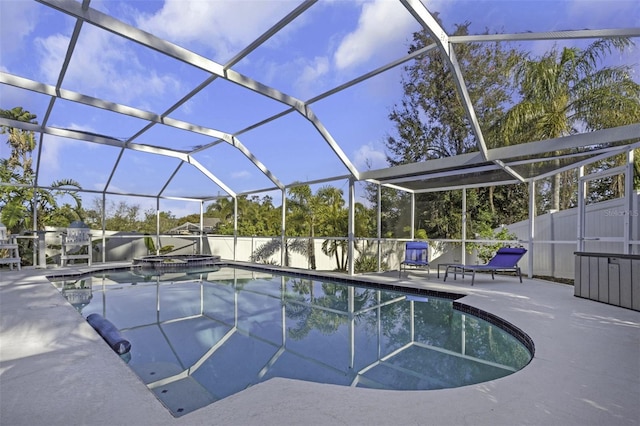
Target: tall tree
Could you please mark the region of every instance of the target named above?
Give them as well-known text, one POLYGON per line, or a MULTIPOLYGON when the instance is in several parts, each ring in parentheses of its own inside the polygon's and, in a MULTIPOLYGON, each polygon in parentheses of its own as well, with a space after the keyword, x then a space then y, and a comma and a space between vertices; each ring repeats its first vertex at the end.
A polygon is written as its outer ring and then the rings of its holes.
MULTIPOLYGON (((26 227, 25 220, 29 214, 30 207, 33 207, 34 191, 33 187, 35 176, 32 166, 32 152, 35 148, 36 144, 33 132, 23 130, 6 126, 1 126, 0 133, 8 136, 6 142, 10 149, 9 157, 0 159, 0 173, 3 183, 10 184, 0 186, 0 209, 2 214, 0 219, 13 233, 18 232, 26 227)), ((37 124, 36 115, 17 107, 10 110, 0 110, 0 117, 37 124)))
MULTIPOLYGON (((237 200, 238 210, 237 229, 238 235, 249 236, 257 235, 272 236, 280 234, 281 222, 280 208, 274 208, 271 196, 266 196, 261 199, 257 196, 253 196, 249 198, 246 196, 240 196, 237 200)), ((219 218, 220 222, 217 226, 216 232, 225 235, 232 235, 234 231, 234 201, 230 198, 219 198, 213 203, 207 206, 205 217, 219 218)))
MULTIPOLYGON (((167 232, 178 225, 176 217, 170 212, 160 211, 159 215, 154 208, 149 208, 143 212, 144 218, 140 225, 139 231, 147 234, 155 235, 157 228, 158 220, 159 218, 160 232, 161 234, 167 232)), ((199 222, 199 214, 198 216, 198 224, 199 222)))
POLYGON ((115 202, 111 201, 107 205, 105 217, 106 229, 118 231, 123 231, 144 232, 144 224, 140 220, 141 207, 137 204, 129 204, 124 201, 115 202))
POLYGON ((232 220, 234 213, 234 204, 232 199, 224 197, 226 198, 219 198, 213 203, 207 206, 206 213, 207 214, 220 219, 223 223, 232 220))
MULTIPOLYGON (((348 211, 345 207, 344 195, 342 190, 331 186, 324 186, 318 190, 316 195, 320 206, 320 222, 322 225, 322 235, 329 237, 341 237, 346 238, 348 235, 348 211)), ((331 239, 323 240, 322 249, 323 253, 329 256, 333 256, 336 262, 336 269, 345 271, 348 262, 347 251, 347 241, 343 239, 339 240, 331 239)))
MULTIPOLYGON (((457 155, 477 150, 477 143, 456 88, 452 72, 445 57, 437 50, 431 50, 422 57, 406 66, 402 80, 404 95, 400 103, 394 107, 389 117, 396 127, 396 134, 387 137, 388 163, 394 165, 424 161, 457 155)), ((503 114, 503 107, 511 97, 514 88, 503 78, 521 55, 519 51, 506 45, 497 43, 470 43, 454 46, 463 76, 480 125, 485 130, 503 114)), ((460 236, 461 219, 459 214, 452 214, 452 206, 461 206, 461 190, 435 193, 416 195, 416 218, 421 228, 425 229, 430 238, 454 238, 460 236)), ((504 210, 495 207, 494 201, 495 191, 509 191, 503 187, 492 190, 478 190, 470 197, 480 197, 482 201, 468 207, 473 208, 493 208, 492 220, 497 224, 505 222, 501 216, 504 210)), ((411 53, 430 45, 433 41, 426 31, 415 32, 409 49, 411 53)), ((468 35, 470 23, 466 22, 455 27, 454 35, 461 36, 468 35)), ((407 225, 397 224, 394 232, 395 236, 408 237, 402 230, 407 225)), ((397 202, 409 204, 408 195, 397 195, 397 202)), ((470 214, 471 222, 486 215, 470 214)), ((494 145, 495 141, 488 141, 488 145, 494 145)))
MULTIPOLYGON (((380 187, 380 208, 381 236, 384 238, 391 238, 398 237, 397 231, 403 228, 405 223, 409 223, 406 217, 406 197, 401 192, 391 188, 380 187)), ((378 196, 378 184, 368 183, 364 185, 365 197, 373 207, 371 211, 375 212, 374 221, 377 216, 378 196)), ((373 224, 372 232, 376 232, 371 236, 377 236, 377 224, 373 224)))
MULTIPOLYGON (((602 66, 605 57, 613 51, 622 51, 633 43, 627 38, 598 39, 584 49, 574 47, 554 48, 540 57, 529 57, 517 64, 512 73, 514 83, 519 87, 521 98, 495 125, 497 135, 508 144, 512 144, 561 137, 585 131, 590 131, 640 122, 640 87, 631 77, 631 68, 627 66, 602 66)), ((561 198, 562 179, 571 180, 569 174, 556 174, 552 184, 552 208, 556 210, 571 207, 571 195, 574 191, 561 198)), ((557 167, 561 165, 560 160, 554 160, 557 167)))
POLYGON ((292 227, 289 227, 289 218, 287 221, 287 229, 298 227, 302 231, 302 235, 308 236, 307 244, 308 244, 307 250, 310 269, 316 270, 315 244, 314 240, 321 200, 313 194, 308 184, 307 185, 295 186, 289 189, 289 199, 288 203, 291 213, 289 217, 292 221, 292 227))
MULTIPOLYGON (((82 201, 76 190, 80 189, 78 182, 71 179, 61 179, 52 183, 49 190, 35 188, 35 174, 33 168, 33 152, 36 148, 37 144, 34 132, 8 126, 1 126, 0 133, 8 136, 6 142, 10 149, 9 157, 0 159, 0 175, 3 183, 0 187, 0 205, 1 215, 0 220, 14 233, 19 233, 26 230, 43 230, 45 225, 66 226, 74 219, 82 219, 82 201), (67 204, 58 206, 58 199, 68 195, 74 202, 74 206, 67 204), (38 222, 33 224, 34 212, 38 222)), ((10 110, 0 110, 0 117, 37 124, 36 115, 29 112, 20 107, 16 107, 10 110)))
MULTIPOLYGON (((36 146, 35 136, 33 132, 6 126, 2 126, 0 133, 8 135, 6 143, 11 147, 11 152, 8 160, 8 166, 15 170, 21 170, 23 179, 29 181, 33 178, 32 159, 32 153, 36 146)), ((37 124, 36 120, 37 116, 25 110, 21 107, 16 107, 10 110, 0 110, 0 117, 31 123, 37 124)))
MULTIPOLYGON (((389 116, 397 129, 397 136, 388 136, 386 146, 392 155, 388 157, 389 164, 394 165, 452 156, 477 150, 477 144, 456 89, 452 71, 442 53, 437 50, 431 50, 421 58, 406 66, 402 82, 404 95, 400 105, 395 105, 389 116)), ((520 52, 497 43, 470 43, 453 46, 479 121, 484 129, 502 115, 502 107, 511 97, 513 89, 509 84, 505 84, 504 77, 520 56, 520 52)), ((408 50, 410 54, 429 45, 434 42, 426 31, 414 32, 414 39, 408 50)), ((456 26, 453 36, 468 36, 470 22, 456 26)))

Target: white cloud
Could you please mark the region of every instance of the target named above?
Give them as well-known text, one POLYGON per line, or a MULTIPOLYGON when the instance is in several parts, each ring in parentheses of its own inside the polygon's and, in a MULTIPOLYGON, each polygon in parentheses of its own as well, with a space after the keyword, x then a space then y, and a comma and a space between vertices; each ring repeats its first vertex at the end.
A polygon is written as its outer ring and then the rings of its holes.
POLYGON ((251 173, 249 171, 243 170, 244 171, 240 171, 232 173, 231 176, 234 179, 247 179, 251 177, 251 173))
MULTIPOLYGON (((42 147, 42 154, 40 157, 40 166, 49 172, 60 172, 60 158, 64 153, 67 148, 73 148, 78 142, 66 138, 50 135, 45 135, 42 147)), ((73 130, 78 130, 95 133, 97 131, 90 127, 72 123, 69 125, 61 125, 53 124, 53 127, 58 127, 67 128, 73 130)), ((86 143, 89 148, 98 148, 93 144, 86 143)))
POLYGON ((376 150, 372 143, 363 145, 354 153, 354 165, 360 170, 373 170, 387 167, 388 165, 386 161, 386 154, 382 151, 376 150))
POLYGON ((72 130, 84 131, 85 132, 97 133, 96 129, 92 127, 87 125, 82 125, 73 122, 66 126, 60 126, 56 125, 54 126, 61 127, 65 127, 72 130))
POLYGON ((26 37, 34 30, 38 21, 38 8, 35 2, 19 1, 0 1, 0 50, 4 56, 20 49, 24 49, 26 37))
POLYGON ((60 154, 64 149, 65 145, 69 146, 68 140, 57 136, 45 135, 42 147, 42 153, 40 157, 40 167, 52 173, 60 171, 60 154))
POLYGON ((294 84, 295 88, 300 91, 302 97, 306 98, 317 92, 318 80, 323 76, 327 74, 330 68, 329 58, 325 57, 316 57, 303 68, 302 72, 294 84))
MULTIPOLYGON (((179 83, 169 75, 160 75, 154 70, 150 70, 138 62, 136 53, 127 48, 123 40, 106 32, 90 26, 84 26, 62 85, 89 94, 98 94, 98 97, 106 97, 117 102, 140 107, 151 97, 160 97, 165 94, 177 92, 179 83)), ((69 37, 59 34, 35 40, 41 57, 40 68, 44 78, 48 81, 57 81, 61 65, 69 45, 69 37)))
POLYGON ((43 75, 46 81, 57 81, 60 70, 69 42, 70 38, 59 34, 57 34, 46 38, 36 38, 35 43, 41 56, 40 67, 40 71, 43 75))
POLYGON ((198 1, 166 0, 163 7, 155 15, 141 14, 136 20, 139 27, 155 35, 169 39, 178 44, 190 43, 194 42, 208 47, 215 52, 214 57, 218 60, 227 59, 232 54, 252 41, 269 27, 291 10, 296 5, 291 2, 285 1, 250 1, 204 0, 198 1))
POLYGON ((325 56, 318 56, 314 58, 298 57, 289 61, 284 61, 280 62, 276 60, 261 58, 252 63, 252 67, 260 71, 259 79, 261 83, 282 89, 289 94, 305 99, 318 93, 319 87, 323 87, 323 78, 327 78, 331 66, 329 58, 325 56), (286 87, 279 87, 284 84, 286 87), (295 93, 288 91, 295 90, 295 93))
POLYGON ((101 191, 105 189, 106 183, 106 181, 102 181, 98 182, 95 182, 91 184, 93 190, 101 191))
POLYGON ((415 21, 409 13, 397 1, 381 0, 376 0, 370 3, 364 3, 362 9, 357 28, 343 39, 334 56, 335 65, 339 69, 347 69, 366 61, 374 55, 384 51, 386 46, 392 45, 404 41, 408 30, 416 25, 415 21))
POLYGON ((564 18, 570 22, 580 22, 586 28, 594 29, 605 28, 637 27, 640 26, 640 3, 636 0, 618 0, 614 1, 608 0, 593 0, 589 1, 581 0, 572 0, 567 2, 567 16, 564 18))
MULTIPOLYGON (((130 191, 128 191, 125 189, 111 183, 108 188, 108 190, 115 193, 120 193, 125 194, 130 191)), ((103 184, 98 185, 97 184, 95 189, 104 190, 106 182, 101 183, 103 184)), ((140 199, 136 199, 135 204, 139 204, 140 199)), ((150 203, 156 203, 152 201, 151 201, 150 203)), ((109 201, 106 202, 109 203, 109 201)))

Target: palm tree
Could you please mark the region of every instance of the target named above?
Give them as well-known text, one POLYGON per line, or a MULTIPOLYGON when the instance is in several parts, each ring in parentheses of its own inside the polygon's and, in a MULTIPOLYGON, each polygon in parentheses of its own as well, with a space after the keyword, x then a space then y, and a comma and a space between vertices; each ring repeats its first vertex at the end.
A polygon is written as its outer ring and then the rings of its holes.
MULTIPOLYGON (((82 221, 82 201, 76 190, 81 189, 79 182, 69 179, 64 179, 53 182, 50 190, 39 189, 35 190, 33 186, 35 175, 32 168, 32 153, 36 147, 36 141, 34 132, 6 126, 1 126, 0 134, 8 134, 6 142, 11 148, 10 158, 0 160, 0 174, 2 181, 10 185, 0 186, 0 201, 1 219, 15 234, 27 229, 43 230, 46 225, 59 225, 61 221, 64 227, 76 217, 82 221), (74 200, 74 206, 59 206, 57 200, 59 196, 68 195, 74 200), (37 222, 34 228, 33 219, 33 212, 37 212, 37 222)), ((20 107, 9 110, 0 110, 0 116, 14 120, 35 123, 36 116, 20 107)))
POLYGON ((84 212, 82 206, 82 200, 76 191, 82 188, 77 181, 70 179, 63 179, 53 182, 51 186, 52 190, 48 191, 39 190, 36 205, 38 222, 37 220, 36 229, 43 229, 47 225, 59 225, 66 226, 66 221, 71 221, 76 219, 82 221, 84 220, 84 212), (74 201, 74 206, 67 206, 70 210, 69 215, 63 220, 63 224, 54 223, 55 219, 60 216, 61 208, 58 203, 58 198, 64 195, 69 195, 74 201))
MULTIPOLYGON (((33 132, 6 126, 1 126, 0 134, 8 134, 7 142, 11 149, 11 154, 8 160, 8 166, 12 168, 22 168, 24 178, 33 178, 32 162, 31 153, 35 149, 36 145, 35 137, 33 132)), ((21 107, 16 107, 10 110, 0 110, 0 117, 37 124, 36 120, 37 116, 25 110, 21 107)))
POLYGON ((218 225, 218 232, 222 232, 225 227, 229 228, 233 226, 231 220, 234 215, 234 203, 232 199, 225 197, 217 199, 214 203, 207 206, 206 212, 206 216, 220 219, 220 223, 218 225))
POLYGON ((317 214, 320 208, 321 201, 318 197, 313 195, 309 185, 301 185, 289 188, 289 203, 292 212, 291 216, 291 220, 300 224, 304 227, 308 236, 307 245, 307 250, 310 269, 315 270, 316 268, 315 245, 314 240, 315 234, 315 230, 317 223, 317 214))
MULTIPOLYGON (((540 58, 524 60, 514 68, 514 77, 520 89, 521 101, 513 106, 493 128, 497 139, 508 145, 518 143, 556 138, 584 131, 591 131, 633 123, 640 121, 640 86, 630 78, 630 66, 598 67, 605 56, 615 50, 622 51, 633 43, 627 38, 598 39, 585 49, 565 47, 561 50, 554 48, 540 58)), ((554 176, 552 209, 560 209, 560 174, 554 176)))
MULTIPOLYGON (((341 237, 347 237, 348 231, 348 211, 344 208, 345 202, 343 195, 343 191, 337 188, 329 186, 324 186, 317 193, 317 197, 320 202, 321 208, 321 217, 322 227, 326 236, 341 237)), ((324 254, 335 257, 337 270, 346 270, 348 260, 347 255, 347 243, 344 239, 336 240, 325 240, 322 245, 322 250, 324 254)))

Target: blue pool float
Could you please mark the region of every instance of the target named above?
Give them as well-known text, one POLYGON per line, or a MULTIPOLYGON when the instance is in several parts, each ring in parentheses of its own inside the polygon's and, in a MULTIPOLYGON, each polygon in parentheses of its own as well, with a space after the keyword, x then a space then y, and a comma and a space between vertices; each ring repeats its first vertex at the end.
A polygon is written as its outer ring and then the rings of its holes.
POLYGON ((114 351, 120 355, 128 353, 131 348, 131 343, 127 340, 123 338, 117 328, 108 320, 96 313, 94 313, 87 316, 86 320, 110 346, 114 351))

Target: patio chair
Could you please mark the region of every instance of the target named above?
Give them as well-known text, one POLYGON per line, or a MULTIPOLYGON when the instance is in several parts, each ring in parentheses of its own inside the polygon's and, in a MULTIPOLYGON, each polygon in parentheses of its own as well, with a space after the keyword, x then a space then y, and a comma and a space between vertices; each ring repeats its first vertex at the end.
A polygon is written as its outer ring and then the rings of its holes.
POLYGON ((405 258, 400 264, 399 276, 401 277, 403 269, 406 270, 407 266, 415 268, 426 268, 429 277, 430 271, 428 255, 428 243, 420 241, 421 242, 407 242, 405 246, 405 258))
POLYGON ((521 269, 517 264, 527 251, 525 248, 515 248, 503 247, 498 250, 494 256, 487 264, 483 265, 448 264, 444 276, 445 282, 450 270, 453 270, 455 280, 458 272, 462 273, 463 277, 465 272, 472 272, 472 278, 471 285, 474 286, 475 273, 478 271, 491 272, 492 279, 495 279, 494 272, 501 272, 512 271, 516 273, 522 283, 521 269))
POLYGON ((61 266, 66 266, 69 260, 86 260, 89 266, 91 266, 92 258, 92 237, 90 233, 90 229, 82 221, 74 221, 69 226, 60 236, 61 240, 61 266))
POLYGON ((17 268, 17 270, 21 270, 21 259, 19 253, 19 246, 15 237, 9 234, 7 228, 0 222, 0 264, 8 264, 10 269, 13 270, 14 264, 17 268))

